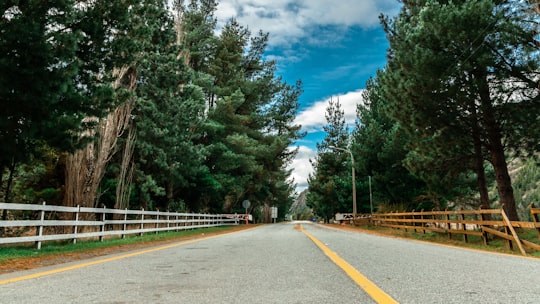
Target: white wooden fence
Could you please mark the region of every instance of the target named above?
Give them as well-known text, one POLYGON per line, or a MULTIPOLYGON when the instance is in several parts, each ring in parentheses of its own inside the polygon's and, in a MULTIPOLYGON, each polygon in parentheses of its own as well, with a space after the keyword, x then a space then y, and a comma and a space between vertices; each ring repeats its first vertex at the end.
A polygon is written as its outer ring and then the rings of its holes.
POLYGON ((239 224, 239 219, 231 216, 211 214, 166 212, 138 210, 57 206, 44 204, 40 205, 24 204, 0 203, 0 212, 7 209, 11 214, 20 213, 27 213, 27 219, 11 218, 7 220, 0 220, 0 229, 5 230, 6 228, 24 231, 35 231, 35 235, 13 236, 0 236, 0 244, 9 244, 35 242, 36 248, 40 250, 42 241, 71 240, 74 244, 78 239, 87 238, 98 238, 102 242, 104 237, 118 235, 123 238, 128 234, 157 233, 161 231, 176 231, 189 229, 213 227, 227 225, 235 225, 239 224), (58 219, 60 213, 65 216, 59 218, 70 218, 73 220, 64 220, 58 219), (59 230, 68 233, 58 233, 59 230))

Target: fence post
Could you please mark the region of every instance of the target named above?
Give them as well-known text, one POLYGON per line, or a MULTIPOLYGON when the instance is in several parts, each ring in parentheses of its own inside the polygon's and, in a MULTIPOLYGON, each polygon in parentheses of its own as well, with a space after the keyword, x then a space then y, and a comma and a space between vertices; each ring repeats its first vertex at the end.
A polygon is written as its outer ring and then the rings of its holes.
POLYGON ((101 243, 104 239, 105 226, 106 214, 105 209, 106 211, 106 206, 103 206, 102 219, 102 225, 100 227, 100 233, 99 240, 101 243))
POLYGON ((77 205, 77 210, 75 216, 75 224, 73 228, 74 239, 73 237, 72 242, 74 244, 76 244, 77 240, 77 237, 76 237, 78 230, 78 222, 80 209, 80 205, 77 205))
MULTIPOLYGON (((396 219, 402 218, 400 219, 405 220, 406 220, 406 215, 404 215, 400 217, 396 217, 396 219)), ((399 225, 405 225, 408 224, 404 221, 400 221, 399 225)), ((408 232, 407 227, 406 225, 404 228, 405 233, 406 232, 408 232)))
MULTIPOLYGON (((143 230, 144 228, 144 208, 141 208, 142 214, 141 212, 141 216, 140 229, 143 230)), ((141 236, 143 236, 144 233, 141 230, 140 235, 141 236)))
POLYGON ((180 230, 179 229, 179 216, 177 212, 175 215, 175 220, 176 224, 175 222, 176 231, 180 230))
POLYGON ((421 223, 423 234, 427 233, 426 232, 425 228, 424 215, 424 209, 421 209, 421 221, 422 221, 421 223))
MULTIPOLYGON (((45 218, 45 211, 43 208, 41 211, 40 220, 41 222, 38 228, 38 234, 37 232, 38 237, 41 237, 43 234, 43 226, 45 218)), ((41 249, 41 243, 43 243, 39 240, 35 242, 36 249, 39 250, 41 249)), ((46 202, 44 200, 42 204, 44 207, 46 204, 46 202)))
POLYGON ((480 228, 481 228, 482 233, 482 237, 484 244, 485 245, 487 246, 489 242, 489 238, 488 233, 483 229, 484 223, 483 223, 485 220, 485 216, 483 212, 482 214, 482 209, 480 206, 479 215, 480 213, 480 218, 482 223, 480 228))
POLYGON ((125 208, 124 219, 123 228, 123 232, 124 232, 121 237, 123 239, 127 238, 126 237, 126 233, 125 232, 127 229, 127 218, 128 210, 129 209, 125 208))
MULTIPOLYGON (((465 215, 463 211, 463 208, 460 208, 460 211, 462 211, 460 215, 461 215, 460 217, 462 221, 462 230, 466 231, 467 229, 465 221, 465 215)), ((463 233, 464 242, 467 243, 468 243, 468 237, 467 233, 463 233)))
POLYGON ((530 207, 530 211, 532 219, 537 231, 538 236, 538 240, 540 240, 540 228, 539 223, 540 221, 538 215, 538 210, 536 210, 534 203, 531 203, 530 207))
POLYGON ((416 212, 415 214, 416 210, 414 209, 413 208, 412 215, 412 221, 411 223, 414 228, 413 229, 414 233, 416 233, 416 212))
MULTIPOLYGON (((505 229, 508 228, 508 229, 511 233, 515 241, 523 256, 526 256, 526 253, 517 234, 514 229, 511 222, 508 218, 503 208, 503 206, 501 206, 501 214, 505 223, 505 229)), ((511 241, 509 241, 510 243, 511 245, 511 241)))
POLYGON ((433 207, 432 209, 431 213, 432 211, 431 218, 433 227, 438 228, 439 228, 437 224, 437 223, 434 212, 435 212, 435 210, 433 207))
POLYGON ((445 212, 445 216, 447 223, 446 222, 447 233, 450 240, 452 235, 451 233, 451 230, 450 215, 448 210, 446 207, 445 212))
POLYGON ((157 210, 156 221, 154 226, 155 228, 155 234, 158 234, 159 224, 159 217, 160 219, 159 213, 159 209, 155 209, 157 210))
POLYGON ((170 227, 170 212, 171 211, 167 210, 167 215, 166 219, 167 223, 167 232, 169 231, 170 227))

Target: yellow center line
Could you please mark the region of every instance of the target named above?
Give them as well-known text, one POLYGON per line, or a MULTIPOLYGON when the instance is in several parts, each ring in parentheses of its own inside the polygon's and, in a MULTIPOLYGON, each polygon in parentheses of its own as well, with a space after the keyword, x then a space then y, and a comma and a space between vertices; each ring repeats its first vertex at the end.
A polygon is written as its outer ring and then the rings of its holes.
POLYGON ((8 279, 0 280, 0 285, 36 278, 44 276, 77 269, 90 266, 109 262, 131 257, 154 252, 162 250, 181 246, 226 235, 247 231, 248 230, 239 230, 239 231, 228 233, 204 237, 180 242, 167 245, 121 255, 111 257, 92 261, 91 262, 81 263, 70 266, 59 268, 27 275, 8 279))
POLYGON ((302 225, 300 225, 299 230, 303 232, 307 236, 327 255, 329 259, 342 269, 342 270, 374 300, 378 303, 385 304, 399 303, 381 289, 362 274, 346 261, 340 257, 337 253, 333 251, 316 238, 311 234, 303 229, 302 225))

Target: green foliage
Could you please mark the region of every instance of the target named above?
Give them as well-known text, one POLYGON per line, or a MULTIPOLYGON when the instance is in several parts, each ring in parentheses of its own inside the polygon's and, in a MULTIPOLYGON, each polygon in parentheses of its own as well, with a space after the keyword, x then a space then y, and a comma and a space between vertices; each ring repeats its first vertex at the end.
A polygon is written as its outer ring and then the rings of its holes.
POLYGON ((292 202, 294 187, 288 180, 291 172, 286 168, 297 152, 288 147, 302 135, 294 121, 301 92, 301 81, 291 86, 275 75, 276 63, 263 59, 269 34, 260 32, 254 35, 235 20, 230 20, 217 37, 215 13, 217 1, 208 0, 175 1, 176 21, 163 1, 151 0, 104 1, 99 0, 83 5, 75 1, 57 1, 18 3, 3 8, 0 53, 1 146, 0 167, 2 173, 14 171, 17 163, 28 162, 34 166, 20 167, 20 174, 16 174, 14 187, 17 201, 35 201, 43 197, 59 203, 62 199, 61 182, 62 157, 51 167, 41 159, 44 148, 56 151, 72 151, 87 144, 91 138, 84 138, 104 114, 109 114, 119 104, 129 104, 132 108, 127 131, 117 135, 119 144, 111 154, 111 159, 96 196, 109 207, 115 205, 120 173, 125 166, 122 146, 129 142, 128 134, 135 134, 134 153, 129 166, 135 168, 131 185, 123 189, 131 194, 130 206, 148 209, 169 209, 218 212, 235 210, 243 199, 251 199, 254 208, 265 206, 278 206, 281 218, 292 202), (128 72, 119 80, 119 70, 128 72), (51 178, 50 184, 44 182, 44 178, 51 178))
POLYGON ((175 193, 181 188, 189 186, 191 177, 203 170, 201 163, 204 152, 201 147, 194 143, 200 136, 204 103, 202 91, 199 87, 189 84, 193 78, 193 74, 190 68, 184 64, 183 58, 178 58, 179 49, 174 46, 175 34, 170 27, 167 31, 156 31, 153 48, 148 50, 138 68, 142 81, 138 86, 136 92, 138 96, 133 114, 135 115, 134 124, 137 134, 135 157, 137 164, 136 184, 141 186, 141 198, 147 203, 163 209, 169 209, 169 205, 174 201, 175 193))
POLYGON ((514 192, 516 199, 519 214, 521 219, 526 220, 531 220, 529 208, 533 203, 536 208, 540 207, 540 158, 536 156, 525 159, 518 159, 512 162, 512 167, 518 166, 514 169, 516 173, 513 179, 514 192))
POLYGON ((235 20, 230 20, 223 29, 219 37, 210 37, 208 29, 216 24, 210 14, 213 10, 212 6, 205 8, 191 4, 186 11, 187 20, 196 20, 195 24, 186 25, 187 28, 199 29, 191 35, 187 33, 186 39, 191 53, 195 55, 190 65, 199 69, 195 82, 200 84, 206 97, 207 115, 204 121, 203 136, 197 142, 202 144, 208 153, 204 163, 208 169, 201 181, 205 186, 213 187, 207 191, 202 191, 196 196, 191 196, 192 206, 208 210, 224 210, 229 213, 235 210, 244 199, 250 199, 254 210, 263 205, 277 206, 281 213, 290 206, 293 187, 286 181, 290 173, 284 169, 295 155, 295 151, 289 151, 288 147, 293 141, 302 136, 299 132, 300 127, 292 124, 298 107, 298 97, 301 92, 301 83, 290 86, 274 76, 275 63, 264 61, 263 56, 268 38, 268 34, 260 33, 253 35, 235 20), (195 43, 195 33, 199 34, 197 41, 203 45, 195 43), (191 48, 194 45, 201 45, 202 49, 191 48), (203 52, 208 57, 201 61, 203 52))
MULTIPOLYGON (((110 83, 102 82, 100 73, 103 67, 111 58, 107 55, 116 42, 98 33, 107 31, 107 23, 98 23, 107 17, 93 19, 94 6, 83 10, 73 1, 27 1, 2 4, 0 51, 0 152, 0 168, 3 172, 8 165, 31 161, 32 156, 39 157, 39 150, 44 145, 70 152, 81 144, 78 139, 82 131, 90 125, 83 123, 84 117, 101 115, 112 103, 112 91, 110 83)), ((94 5, 99 6, 99 1, 94 5)))
POLYGON ((31 164, 22 164, 16 167, 14 177, 14 181, 12 189, 13 203, 37 203, 43 199, 47 204, 60 205, 62 201, 63 191, 63 169, 62 165, 63 157, 51 149, 40 149, 41 158, 32 158, 31 164))
POLYGON ((400 126, 412 140, 408 142, 407 168, 424 179, 430 185, 441 190, 443 184, 437 182, 458 180, 457 187, 462 186, 461 177, 472 171, 477 175, 480 194, 486 193, 484 159, 489 160, 496 174, 500 200, 512 219, 517 217, 507 166, 504 157, 505 149, 512 147, 515 152, 535 150, 540 138, 536 129, 539 116, 537 81, 538 73, 537 49, 532 46, 534 32, 524 26, 523 14, 513 6, 514 1, 419 1, 405 2, 400 14, 393 19, 383 19, 383 25, 390 41, 389 59, 387 67, 378 77, 390 115, 400 122, 400 126), (527 135, 524 131, 526 119, 535 125, 527 135))
POLYGON ((315 160, 310 160, 315 171, 308 177, 309 191, 306 198, 306 205, 314 210, 313 212, 327 221, 331 218, 338 212, 352 212, 352 196, 351 159, 348 153, 334 148, 346 149, 348 140, 348 135, 347 128, 345 124, 344 113, 339 102, 331 100, 325 114, 327 125, 322 128, 327 134, 322 143, 317 143, 318 154, 315 160))
POLYGON ((406 148, 411 142, 411 138, 407 134, 400 126, 399 122, 392 118, 387 112, 388 103, 381 93, 382 88, 376 79, 369 79, 363 97, 363 104, 358 104, 358 122, 352 136, 352 150, 356 159, 357 176, 361 177, 357 193, 361 195, 357 198, 362 207, 361 212, 370 212, 369 197, 369 189, 368 176, 372 176, 372 191, 375 210, 387 209, 390 205, 396 208, 402 206, 406 210, 427 208, 431 209, 435 205, 441 203, 428 190, 425 184, 417 177, 410 173, 404 162, 409 152, 406 148))

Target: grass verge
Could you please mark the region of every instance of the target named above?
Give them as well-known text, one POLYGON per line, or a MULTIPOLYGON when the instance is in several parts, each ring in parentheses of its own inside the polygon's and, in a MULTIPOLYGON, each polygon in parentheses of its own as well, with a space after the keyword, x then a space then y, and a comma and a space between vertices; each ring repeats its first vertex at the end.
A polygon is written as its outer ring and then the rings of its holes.
MULTIPOLYGON (((364 225, 352 226, 351 224, 350 228, 388 236, 406 238, 446 245, 495 252, 508 254, 521 255, 521 253, 514 243, 514 250, 509 249, 506 240, 496 237, 490 235, 490 239, 488 245, 484 245, 482 238, 477 236, 468 236, 467 242, 464 241, 463 235, 454 234, 449 238, 448 234, 426 231, 424 234, 421 230, 414 231, 410 230, 396 229, 371 225, 364 225)), ((517 231, 519 239, 530 241, 538 244, 538 235, 536 231, 531 229, 522 229, 517 231)), ((535 250, 526 249, 527 256, 540 258, 540 252, 535 250)))
POLYGON ((231 232, 244 227, 242 226, 223 226, 219 227, 203 228, 173 232, 164 232, 157 234, 145 234, 142 236, 135 235, 129 236, 123 239, 119 238, 114 238, 106 239, 102 242, 90 239, 86 240, 79 240, 74 244, 68 241, 54 242, 44 242, 40 250, 35 249, 32 245, 28 245, 6 246, 0 247, 0 265, 17 259, 40 258, 58 255, 65 255, 95 251, 101 251, 104 249, 118 249, 124 247, 132 248, 132 245, 138 245, 138 247, 149 246, 160 243, 188 239, 196 237, 231 232))

